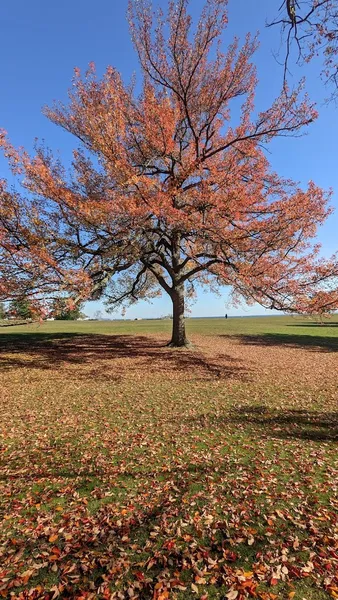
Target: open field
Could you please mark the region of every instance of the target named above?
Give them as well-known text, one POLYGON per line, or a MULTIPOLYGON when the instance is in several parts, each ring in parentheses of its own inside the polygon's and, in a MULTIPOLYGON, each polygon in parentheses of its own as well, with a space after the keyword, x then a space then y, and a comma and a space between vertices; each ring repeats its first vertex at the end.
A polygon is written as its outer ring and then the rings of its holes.
POLYGON ((338 317, 323 326, 302 318, 273 318, 188 320, 188 334, 196 347, 177 351, 164 346, 170 334, 171 321, 103 322, 55 322, 0 329, 0 461, 1 518, 0 561, 0 598, 53 600, 57 598, 168 600, 208 599, 241 600, 245 598, 315 600, 338 597, 338 317))

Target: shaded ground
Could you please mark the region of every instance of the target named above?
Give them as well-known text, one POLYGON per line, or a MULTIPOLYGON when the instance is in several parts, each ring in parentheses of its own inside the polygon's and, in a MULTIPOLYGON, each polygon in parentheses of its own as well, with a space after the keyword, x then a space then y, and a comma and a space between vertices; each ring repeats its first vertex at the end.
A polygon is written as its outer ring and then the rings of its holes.
POLYGON ((272 599, 318 600, 338 597, 338 454, 338 362, 336 329, 292 320, 247 320, 237 323, 229 322, 190 324, 195 350, 173 350, 165 347, 168 325, 151 323, 147 334, 147 323, 109 325, 93 324, 57 324, 0 332, 0 487, 1 491, 0 598, 153 599, 272 599))
MULTIPOLYGON (((321 351, 338 352, 338 337, 329 336, 327 335, 323 336, 311 335, 302 335, 283 333, 267 333, 257 336, 252 335, 246 336, 240 336, 241 343, 245 343, 250 345, 267 346, 299 347, 305 349, 313 349, 314 351, 323 350, 321 351)), ((335 324, 331 324, 331 326, 335 326, 335 324)))
POLYGON ((148 373, 174 369, 178 373, 198 372, 200 376, 214 376, 224 378, 244 374, 245 369, 240 360, 233 359, 230 355, 206 356, 197 349, 191 352, 167 348, 164 340, 158 340, 150 337, 142 336, 66 334, 30 334, 27 339, 22 336, 8 334, 1 336, 3 343, 0 353, 0 369, 11 369, 15 367, 25 367, 41 369, 55 369, 56 366, 64 368, 73 365, 80 367, 90 365, 91 370, 85 369, 85 377, 104 376, 121 379, 125 376, 129 376, 132 371, 139 371, 146 367, 148 373))

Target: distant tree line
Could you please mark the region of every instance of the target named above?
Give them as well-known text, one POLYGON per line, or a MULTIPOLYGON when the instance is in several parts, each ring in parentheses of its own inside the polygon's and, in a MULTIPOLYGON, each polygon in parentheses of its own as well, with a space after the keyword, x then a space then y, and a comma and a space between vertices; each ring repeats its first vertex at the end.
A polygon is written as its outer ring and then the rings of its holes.
MULTIPOLYGON (((7 304, 0 302, 0 320, 12 319, 33 320, 37 317, 37 310, 35 305, 29 298, 23 297, 24 298, 14 300, 7 304)), ((82 305, 80 304, 72 305, 67 298, 59 298, 54 300, 52 307, 46 314, 46 318, 53 318, 56 320, 75 320, 83 318, 86 316, 82 311, 82 305)))

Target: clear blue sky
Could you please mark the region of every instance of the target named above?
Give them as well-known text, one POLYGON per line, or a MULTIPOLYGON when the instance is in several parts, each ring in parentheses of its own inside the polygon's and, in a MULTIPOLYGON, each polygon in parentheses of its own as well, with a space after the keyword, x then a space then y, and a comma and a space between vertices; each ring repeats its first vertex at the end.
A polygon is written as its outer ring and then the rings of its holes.
MULTIPOLYGON (((89 62, 94 61, 100 74, 109 65, 117 66, 127 81, 139 69, 125 16, 127 0, 80 0, 61 0, 57 2, 13 0, 3 3, 0 27, 0 65, 1 79, 0 110, 0 127, 7 130, 13 143, 31 149, 35 138, 44 139, 49 147, 60 152, 65 164, 69 163, 74 142, 70 136, 50 123, 41 113, 41 107, 57 99, 66 99, 74 67, 85 69, 89 62)), ((295 83, 300 76, 306 74, 309 96, 316 101, 321 116, 309 129, 307 135, 301 138, 276 140, 270 148, 270 160, 273 168, 281 174, 294 179, 305 185, 310 179, 325 188, 338 189, 338 175, 336 145, 338 137, 338 106, 324 103, 328 93, 319 77, 320 65, 313 63, 300 71, 295 65, 292 70, 295 83)), ((225 46, 236 35, 243 39, 247 31, 260 32, 260 47, 256 55, 259 80, 256 103, 258 109, 267 108, 279 91, 282 78, 282 69, 273 57, 272 50, 279 51, 279 33, 277 29, 265 29, 265 21, 276 14, 282 0, 229 0, 229 25, 224 37, 225 46)), ((319 233, 319 240, 323 245, 323 254, 328 256, 338 249, 338 199, 336 194, 332 202, 337 209, 319 233)), ((226 289, 220 298, 201 292, 191 311, 192 316, 217 315, 223 314, 227 293, 226 289)), ((170 300, 162 297, 151 304, 142 302, 127 311, 127 318, 158 316, 171 312, 170 300)), ((228 314, 264 314, 264 310, 255 306, 249 308, 227 309, 228 314)), ((197 17, 203 4, 203 0, 191 0, 191 13, 197 17)), ((0 177, 10 178, 5 159, 0 155, 0 177)), ((101 306, 97 303, 90 303, 85 309, 90 316, 101 306)), ((157 0, 164 9, 168 0, 157 0)))

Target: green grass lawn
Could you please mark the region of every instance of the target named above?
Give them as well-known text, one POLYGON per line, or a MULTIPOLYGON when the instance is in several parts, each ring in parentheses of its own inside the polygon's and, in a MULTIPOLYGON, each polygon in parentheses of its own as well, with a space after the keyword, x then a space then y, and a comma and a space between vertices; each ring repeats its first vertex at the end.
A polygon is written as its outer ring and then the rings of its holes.
MULTIPOLYGON (((300 345, 313 344, 338 346, 338 317, 326 318, 323 325, 312 318, 278 316, 271 317, 239 318, 187 319, 187 328, 188 334, 217 335, 263 336, 267 339, 275 337, 276 341, 296 343, 300 345)), ((172 321, 166 318, 166 320, 112 321, 59 321, 45 322, 41 325, 34 323, 27 325, 0 328, 0 333, 4 335, 8 334, 12 340, 14 336, 24 334, 25 339, 29 340, 31 336, 40 338, 41 334, 57 335, 62 334, 137 335, 162 334, 170 338, 171 333, 172 321)))
POLYGON ((57 322, 0 328, 0 485, 1 491, 0 598, 53 600, 57 598, 100 599, 225 599, 242 600, 246 598, 312 600, 338 597, 338 317, 322 325, 308 319, 284 317, 188 320, 187 327, 194 348, 174 350, 164 347, 170 336, 171 321, 57 322))

